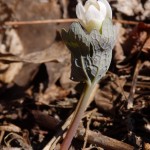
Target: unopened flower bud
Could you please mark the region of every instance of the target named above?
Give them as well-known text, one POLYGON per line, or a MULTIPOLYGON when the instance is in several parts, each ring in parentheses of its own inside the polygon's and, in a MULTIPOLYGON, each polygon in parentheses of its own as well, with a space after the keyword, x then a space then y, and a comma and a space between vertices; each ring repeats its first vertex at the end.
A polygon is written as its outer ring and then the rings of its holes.
POLYGON ((107 18, 112 19, 112 11, 110 6, 108 2, 106 1, 108 0, 87 0, 84 6, 83 5, 81 1, 79 1, 76 7, 76 13, 77 17, 79 20, 82 26, 89 32, 90 32, 94 29, 98 30, 99 32, 102 26, 103 21, 107 18))

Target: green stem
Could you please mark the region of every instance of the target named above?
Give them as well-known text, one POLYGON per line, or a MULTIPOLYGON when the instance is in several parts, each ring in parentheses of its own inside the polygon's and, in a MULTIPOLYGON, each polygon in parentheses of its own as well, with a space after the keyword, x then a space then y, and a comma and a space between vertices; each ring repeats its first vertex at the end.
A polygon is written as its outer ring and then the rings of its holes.
POLYGON ((65 138, 61 146, 61 149, 59 150, 68 150, 72 140, 74 136, 79 125, 80 121, 82 118, 84 114, 84 112, 88 104, 88 102, 93 91, 94 91, 94 86, 97 84, 93 83, 92 84, 88 85, 90 84, 86 84, 85 90, 84 90, 82 95, 76 108, 73 119, 68 130, 65 138))
POLYGON ((82 68, 85 74, 87 83, 90 87, 91 84, 91 81, 85 68, 86 68, 85 65, 84 59, 82 55, 81 58, 81 60, 82 68))

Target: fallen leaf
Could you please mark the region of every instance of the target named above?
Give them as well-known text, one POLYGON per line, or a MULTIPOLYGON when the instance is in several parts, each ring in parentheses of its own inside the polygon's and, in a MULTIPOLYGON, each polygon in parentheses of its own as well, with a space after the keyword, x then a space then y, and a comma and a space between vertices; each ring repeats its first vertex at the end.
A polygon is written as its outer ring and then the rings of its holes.
MULTIPOLYGON (((122 98, 126 98, 124 96, 124 92, 123 87, 125 84, 126 80, 124 79, 122 79, 117 76, 115 76, 111 75, 111 80, 108 79, 110 78, 106 78, 103 82, 104 82, 104 86, 99 89, 95 96, 95 102, 98 108, 106 112, 110 112, 109 113, 114 111, 114 110, 117 105, 114 105, 114 104, 118 97, 119 96, 120 96, 121 94, 122 98)), ((103 84, 102 82, 101 84, 103 84)))
POLYGON ((51 129, 52 130, 56 129, 56 128, 60 122, 61 121, 43 112, 37 110, 33 110, 31 111, 34 117, 36 122, 41 126, 47 129, 51 129))

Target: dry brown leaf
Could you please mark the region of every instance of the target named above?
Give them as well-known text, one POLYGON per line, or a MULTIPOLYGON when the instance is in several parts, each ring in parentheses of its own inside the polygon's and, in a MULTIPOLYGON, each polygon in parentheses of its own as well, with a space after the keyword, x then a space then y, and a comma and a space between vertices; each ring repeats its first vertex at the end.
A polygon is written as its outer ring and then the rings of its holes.
POLYGON ((68 90, 64 90, 64 89, 57 86, 55 85, 53 85, 48 88, 47 89, 44 94, 40 97, 39 96, 38 102, 49 105, 50 104, 54 101, 61 99, 65 99, 63 98, 67 97, 67 95, 71 92, 68 90))
POLYGON ((150 143, 144 143, 144 150, 150 150, 150 143))
MULTIPOLYGON (((117 45, 115 50, 115 54, 118 54, 113 57, 115 58, 113 58, 116 63, 116 67, 117 67, 119 73, 121 74, 125 74, 132 75, 133 70, 136 65, 136 64, 138 60, 139 59, 143 61, 144 60, 149 60, 149 48, 148 50, 149 44, 149 37, 150 27, 147 25, 143 23, 140 23, 139 25, 133 28, 133 30, 128 33, 126 29, 126 33, 126 39, 122 44, 120 43, 115 44, 117 45), (120 49, 121 51, 123 48, 123 53, 120 53, 120 49), (118 61, 119 59, 122 61, 118 61), (121 59, 122 58, 124 59, 121 59), (117 63, 116 61, 117 60, 117 63)), ((123 37, 121 36, 120 38, 122 39, 123 37)))
POLYGON ((134 16, 135 18, 136 19, 141 21, 142 20, 148 19, 150 16, 150 10, 149 5, 150 1, 148 0, 143 1, 141 0, 132 0, 128 1, 124 0, 118 0, 115 2, 117 3, 113 5, 117 10, 117 11, 122 13, 126 15, 127 16, 134 16))
POLYGON ((56 129, 56 128, 60 122, 61 121, 51 116, 46 113, 36 110, 33 110, 31 111, 34 117, 36 122, 41 126, 47 129, 52 129, 50 130, 56 129))
MULTIPOLYGON (((19 54, 19 56, 17 52, 17 55, 13 53, 9 52, 8 48, 6 53, 0 54, 0 61, 2 61, 8 64, 9 63, 13 62, 12 64, 12 65, 16 64, 14 62, 23 62, 39 64, 41 63, 54 61, 56 62, 60 62, 62 63, 65 58, 65 54, 66 52, 64 51, 65 47, 61 42, 55 43, 57 32, 59 25, 57 24, 45 24, 41 25, 37 25, 21 26, 16 28, 16 30, 19 36, 18 36, 23 46, 23 53, 19 54)), ((14 18, 19 21, 24 20, 33 20, 56 19, 61 18, 61 6, 63 7, 63 4, 66 4, 67 1, 64 0, 62 5, 56 1, 55 0, 51 1, 47 1, 46 3, 41 3, 41 1, 32 1, 28 0, 24 1, 16 1, 14 0, 10 1, 6 1, 2 0, 2 3, 6 5, 13 13, 14 18)), ((22 78, 24 81, 24 76, 20 78, 20 73, 18 72, 24 72, 28 77, 33 76, 32 72, 35 70, 35 66, 33 66, 33 70, 29 69, 31 71, 29 74, 28 71, 29 70, 21 71, 25 69, 23 65, 23 69, 18 71, 12 70, 15 72, 15 76, 18 75, 22 83, 22 78)), ((3 77, 2 79, 3 81, 8 83, 12 82, 14 78, 13 74, 9 72, 9 75, 11 75, 11 78, 9 79, 7 74, 7 79, 3 77)), ((11 50, 16 51, 15 47, 11 50)), ((37 69, 39 68, 36 65, 37 69)), ((63 8, 66 12, 65 8, 63 8)), ((6 47, 5 45, 2 47, 6 47)))
POLYGON ((63 66, 63 70, 60 78, 60 82, 61 86, 65 89, 74 88, 77 84, 77 82, 75 82, 70 79, 70 75, 71 69, 70 70, 71 66, 69 65, 68 65, 64 67, 63 66))
POLYGON ((106 112, 112 112, 114 108, 114 105, 113 104, 119 95, 121 95, 123 96, 121 97, 125 99, 124 94, 123 87, 125 84, 126 80, 124 79, 122 79, 116 76, 111 76, 111 80, 110 81, 107 79, 104 81, 106 82, 104 87, 99 89, 97 93, 96 92, 95 100, 97 107, 106 112))
POLYGON ((5 63, 7 62, 11 63, 9 62, 20 62, 33 63, 38 64, 48 62, 60 62, 64 61, 65 57, 65 55, 69 52, 62 50, 62 47, 65 48, 64 44, 61 42, 55 42, 50 46, 51 47, 42 51, 35 52, 27 54, 23 56, 18 56, 10 54, 0 54, 0 61, 4 61, 5 63))
MULTIPOLYGON (((21 41, 18 35, 14 29, 8 29, 3 33, 1 34, 2 38, 0 41, 1 45, 0 43, 0 58, 2 57, 4 56, 8 57, 7 53, 10 53, 10 55, 21 55, 23 52, 23 46, 21 41)), ((21 69, 23 65, 21 62, 16 63, 8 64, 2 62, 1 59, 0 60, 0 81, 5 82, 3 83, 8 83, 12 82, 15 77, 19 72, 21 69)))

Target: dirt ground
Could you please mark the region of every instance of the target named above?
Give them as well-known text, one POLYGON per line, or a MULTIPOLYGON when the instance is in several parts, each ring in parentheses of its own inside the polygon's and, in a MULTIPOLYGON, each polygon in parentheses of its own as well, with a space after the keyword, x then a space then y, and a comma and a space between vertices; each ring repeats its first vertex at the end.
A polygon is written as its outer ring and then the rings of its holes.
MULTIPOLYGON (((60 32, 62 28, 68 29, 69 25, 76 19, 75 8, 77 1, 65 0, 0 0, 0 150, 46 150, 54 148, 56 150, 60 150, 60 145, 63 139, 63 135, 67 128, 70 122, 69 117, 74 110, 82 92, 83 84, 71 81, 70 78, 70 52, 62 41, 60 32), (64 132, 60 128, 65 124, 64 132)), ((86 111, 84 115, 72 144, 70 150, 103 150, 131 150, 135 149, 140 150, 150 150, 150 0, 109 0, 111 6, 113 11, 113 23, 117 26, 118 34, 116 44, 113 50, 113 55, 111 65, 105 77, 101 79, 92 102, 86 111)))

